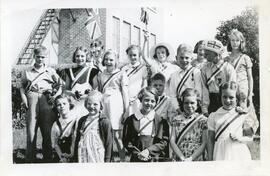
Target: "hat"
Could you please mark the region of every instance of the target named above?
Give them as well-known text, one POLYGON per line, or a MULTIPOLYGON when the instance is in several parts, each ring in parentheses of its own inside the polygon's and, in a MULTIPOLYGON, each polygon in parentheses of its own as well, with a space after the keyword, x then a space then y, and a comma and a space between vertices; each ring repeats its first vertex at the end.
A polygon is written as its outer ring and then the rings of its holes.
POLYGON ((187 44, 180 44, 177 49, 177 54, 180 53, 184 53, 190 57, 193 57, 193 50, 191 46, 187 44))
POLYGON ((169 55, 167 57, 167 61, 173 61, 174 59, 175 53, 172 47, 167 43, 159 43, 151 47, 150 52, 150 56, 152 59, 156 59, 154 57, 156 48, 162 46, 166 48, 167 48, 168 52, 169 50, 169 55))
POLYGON ((212 51, 218 54, 222 54, 223 52, 223 45, 220 41, 216 40, 204 40, 202 44, 202 48, 208 50, 212 51))

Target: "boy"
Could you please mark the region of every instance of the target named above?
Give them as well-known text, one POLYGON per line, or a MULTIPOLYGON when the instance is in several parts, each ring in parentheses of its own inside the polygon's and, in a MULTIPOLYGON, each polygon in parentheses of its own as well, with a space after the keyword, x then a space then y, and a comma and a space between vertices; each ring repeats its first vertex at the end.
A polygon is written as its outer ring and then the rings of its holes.
POLYGON ((214 112, 221 106, 220 92, 219 88, 223 83, 227 82, 232 81, 236 82, 236 73, 232 65, 227 62, 224 62, 223 58, 222 57, 223 50, 223 46, 221 42, 217 40, 207 40, 203 41, 202 46, 204 50, 206 59, 207 59, 208 63, 201 69, 202 77, 204 84, 208 89, 210 102, 208 110, 209 113, 214 112))
POLYGON ((38 48, 34 49, 34 54, 35 64, 29 69, 24 72, 22 78, 22 86, 20 90, 22 101, 25 106, 27 110, 26 120, 27 134, 26 162, 34 162, 35 157, 35 153, 37 132, 38 127, 40 127, 41 132, 43 140, 42 141, 42 150, 44 162, 50 162, 52 158, 51 136, 51 132, 52 126, 56 118, 56 114, 52 110, 52 103, 55 97, 61 93, 60 88, 61 82, 59 77, 56 73, 54 69, 50 68, 45 65, 45 62, 48 56, 48 52, 47 48, 43 46, 39 46, 38 48))
POLYGON ((209 104, 209 97, 207 89, 203 83, 203 81, 201 77, 201 73, 199 69, 192 66, 191 63, 193 55, 193 51, 192 47, 186 44, 180 44, 178 48, 177 47, 177 52, 176 61, 178 66, 180 67, 178 71, 172 74, 170 82, 169 91, 169 95, 173 98, 174 106, 179 107, 178 104, 176 97, 179 97, 186 88, 192 88, 196 89, 199 93, 201 97, 202 105, 202 111, 203 115, 208 113, 207 109, 209 104))

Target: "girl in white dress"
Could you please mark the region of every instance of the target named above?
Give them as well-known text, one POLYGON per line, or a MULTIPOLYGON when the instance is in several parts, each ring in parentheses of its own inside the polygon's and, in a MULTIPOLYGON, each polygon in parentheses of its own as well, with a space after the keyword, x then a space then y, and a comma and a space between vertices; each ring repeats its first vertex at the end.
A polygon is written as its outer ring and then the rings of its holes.
POLYGON ((242 114, 237 106, 238 97, 236 93, 238 88, 236 82, 228 82, 221 85, 221 95, 222 107, 215 112, 211 113, 208 119, 208 154, 209 160, 233 160, 240 161, 251 160, 251 155, 246 143, 252 141, 253 132, 257 130, 250 126, 250 121, 251 117, 247 114, 242 114))

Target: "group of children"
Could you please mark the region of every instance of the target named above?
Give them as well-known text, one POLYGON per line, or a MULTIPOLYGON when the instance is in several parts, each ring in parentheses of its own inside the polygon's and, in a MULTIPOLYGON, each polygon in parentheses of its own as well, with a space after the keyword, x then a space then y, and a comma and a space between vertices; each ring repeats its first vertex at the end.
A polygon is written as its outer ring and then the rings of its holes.
POLYGON ((119 155, 120 161, 125 162, 128 157, 130 162, 169 161, 237 160, 251 159, 250 153, 245 143, 251 141, 259 123, 252 112, 252 95, 253 83, 251 71, 252 64, 250 58, 244 54, 245 40, 242 33, 237 30, 232 30, 229 36, 230 40, 228 46, 229 56, 222 59, 223 45, 219 40, 206 40, 198 42, 194 50, 187 44, 180 44, 177 49, 176 60, 171 58, 173 53, 168 45, 163 43, 155 46, 150 53, 151 58, 146 57, 145 48, 148 37, 146 32, 142 52, 139 46, 133 44, 127 48, 126 52, 130 62, 124 66, 119 67, 117 54, 112 50, 108 50, 98 59, 89 60, 89 51, 83 47, 78 47, 73 56, 73 62, 77 63, 77 67, 64 70, 58 75, 47 68, 43 61, 47 51, 43 48, 36 49, 34 55, 36 63, 30 71, 26 71, 24 81, 27 86, 23 86, 21 90, 23 102, 28 107, 27 134, 27 151, 32 154, 27 156, 28 161, 32 163, 35 144, 33 137, 38 126, 41 130, 45 149, 43 153, 53 150, 48 145, 54 146, 59 162, 114 162, 113 147, 115 143, 119 155), (42 112, 44 112, 43 99, 47 100, 46 104, 54 99, 54 105, 48 105, 47 112, 54 112, 58 116, 53 118, 55 124, 44 127, 39 121, 43 122, 42 112), (49 97, 44 92, 56 89, 49 97), (44 141, 49 133, 52 141, 44 141), (197 53, 197 58, 193 58, 193 53, 197 53), (36 73, 31 76, 30 72, 36 73), (58 93, 61 88, 62 94, 58 93))

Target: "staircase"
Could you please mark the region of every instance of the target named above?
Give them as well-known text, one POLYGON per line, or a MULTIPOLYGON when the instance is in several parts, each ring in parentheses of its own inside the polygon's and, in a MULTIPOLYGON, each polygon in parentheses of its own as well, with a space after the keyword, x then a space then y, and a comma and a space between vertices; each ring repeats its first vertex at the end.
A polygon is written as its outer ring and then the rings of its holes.
POLYGON ((56 16, 56 10, 54 9, 46 9, 41 16, 38 22, 32 31, 29 37, 21 51, 18 57, 17 61, 17 65, 25 65, 32 64, 33 60, 33 52, 35 47, 41 44, 44 40, 51 26, 51 24, 53 20, 56 16))

